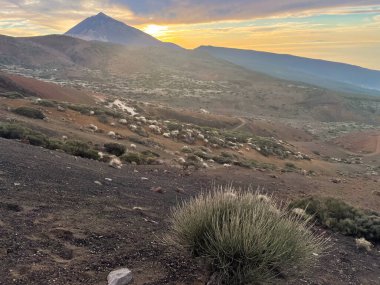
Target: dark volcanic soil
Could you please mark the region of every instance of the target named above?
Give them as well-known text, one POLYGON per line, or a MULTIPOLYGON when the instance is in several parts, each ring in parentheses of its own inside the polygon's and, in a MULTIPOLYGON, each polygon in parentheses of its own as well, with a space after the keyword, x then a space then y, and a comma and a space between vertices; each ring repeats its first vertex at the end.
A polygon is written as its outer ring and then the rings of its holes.
MULTIPOLYGON (((182 171, 163 167, 139 167, 125 166, 120 170, 110 168, 107 164, 75 157, 11 141, 0 139, 0 284, 38 285, 51 284, 106 284, 106 277, 110 271, 119 267, 128 267, 134 272, 135 284, 204 284, 204 273, 193 261, 177 251, 162 244, 163 237, 168 227, 168 216, 170 208, 178 201, 210 186, 213 180, 220 182, 232 181, 233 177, 222 177, 204 173, 194 173, 186 176, 182 171), (152 187, 161 187, 166 192, 162 194, 152 191, 152 187)), ((299 279, 290 278, 280 280, 275 284, 358 284, 369 285, 380 284, 380 269, 378 249, 368 253, 356 249, 352 238, 328 233, 332 240, 332 249, 310 273, 299 279)), ((238 183, 243 185, 263 183, 256 176, 238 183)))

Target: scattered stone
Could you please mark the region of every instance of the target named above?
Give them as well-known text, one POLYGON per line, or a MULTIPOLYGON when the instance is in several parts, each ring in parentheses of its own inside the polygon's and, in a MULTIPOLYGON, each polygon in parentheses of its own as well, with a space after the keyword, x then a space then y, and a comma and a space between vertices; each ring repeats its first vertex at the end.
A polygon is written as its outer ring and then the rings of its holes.
POLYGON ((57 110, 61 112, 65 112, 67 110, 65 108, 59 105, 57 106, 57 110))
POLYGON ((129 269, 125 268, 120 269, 116 270, 115 270, 109 273, 108 278, 107 276, 108 285, 126 285, 131 283, 133 279, 132 273, 129 269))
POLYGON ((145 177, 141 177, 141 180, 149 180, 149 178, 145 177))
POLYGON ((98 127, 96 125, 92 124, 91 124, 87 127, 90 127, 88 128, 95 132, 98 131, 98 127))
POLYGON ((334 183, 338 184, 342 182, 343 181, 339 178, 333 178, 330 180, 334 183))
POLYGON ((152 191, 157 193, 164 194, 164 192, 162 188, 163 187, 152 187, 151 189, 152 191))
POLYGON ((355 239, 355 242, 358 249, 364 249, 368 251, 369 253, 372 250, 373 246, 373 244, 365 239, 366 238, 362 238, 358 239, 355 239))
POLYGON ((174 190, 177 192, 183 194, 185 193, 184 189, 180 187, 178 187, 174 190))
POLYGON ((106 181, 111 182, 112 182, 112 179, 110 178, 105 178, 106 181))
POLYGON ((109 131, 107 135, 111 137, 115 137, 116 136, 115 132, 111 131, 109 131))
POLYGON ((109 166, 117 169, 121 169, 122 165, 122 164, 119 158, 115 157, 113 158, 112 158, 109 164, 109 166))
POLYGON ((94 183, 100 186, 102 186, 102 183, 99 181, 94 181, 94 183))

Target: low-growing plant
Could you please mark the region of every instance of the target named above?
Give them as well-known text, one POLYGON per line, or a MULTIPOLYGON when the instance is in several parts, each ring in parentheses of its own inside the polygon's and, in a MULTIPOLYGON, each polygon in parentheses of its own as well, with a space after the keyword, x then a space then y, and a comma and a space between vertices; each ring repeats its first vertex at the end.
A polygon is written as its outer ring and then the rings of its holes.
POLYGON ((311 197, 292 202, 289 206, 292 208, 299 208, 304 209, 310 215, 314 216, 317 221, 322 225, 333 230, 343 234, 360 238, 363 237, 374 242, 379 243, 380 241, 380 214, 375 212, 356 208, 336 198, 327 198, 311 197))
POLYGON ((40 100, 36 102, 36 104, 46 107, 57 107, 57 103, 53 101, 47 100, 43 99, 45 100, 40 100))
POLYGON ((139 165, 150 165, 157 164, 158 162, 157 158, 159 157, 159 154, 158 154, 148 150, 141 153, 137 152, 128 152, 121 156, 121 160, 128 163, 135 163, 139 165))
POLYGON ((126 146, 121 144, 115 143, 108 143, 104 144, 104 146, 105 150, 109 153, 118 156, 120 156, 124 154, 126 150, 126 146))
POLYGON ((77 141, 72 141, 63 142, 53 138, 49 138, 49 137, 41 133, 20 125, 12 123, 2 123, 0 126, 0 137, 8 139, 16 139, 28 141, 32 145, 40 146, 45 148, 55 150, 60 149, 67 153, 74 155, 92 159, 99 159, 98 152, 92 148, 89 144, 83 142, 77 141))
POLYGON ((121 159, 121 160, 126 162, 129 163, 135 163, 139 165, 144 164, 145 160, 143 156, 140 153, 136 152, 128 152, 122 156, 121 159))
POLYGON ((14 113, 27 117, 35 119, 44 119, 45 117, 45 116, 42 111, 41 111, 37 109, 25 106, 21 107, 19 107, 13 110, 14 113))
POLYGON ((4 97, 10 99, 20 99, 24 98, 24 95, 18 92, 14 91, 8 91, 10 92, 6 92, 0 93, 0 97, 4 97))
POLYGON ((108 124, 109 122, 107 115, 103 114, 99 115, 98 114, 97 118, 99 122, 104 124, 108 124))
POLYGON ((63 146, 63 150, 68 153, 73 155, 91 159, 97 160, 99 159, 99 155, 97 151, 93 149, 90 145, 84 142, 73 140, 69 141, 67 141, 63 146))
POLYGON ((324 252, 326 243, 321 236, 314 234, 308 221, 298 217, 283 207, 277 207, 271 199, 261 199, 260 195, 249 192, 238 193, 232 187, 223 187, 200 195, 182 203, 173 209, 171 232, 168 238, 168 242, 186 250, 193 256, 204 260, 211 270, 210 274, 214 280, 215 284, 250 284, 258 282, 265 282, 282 273, 287 273, 294 270, 308 269, 316 260, 318 255, 324 252))

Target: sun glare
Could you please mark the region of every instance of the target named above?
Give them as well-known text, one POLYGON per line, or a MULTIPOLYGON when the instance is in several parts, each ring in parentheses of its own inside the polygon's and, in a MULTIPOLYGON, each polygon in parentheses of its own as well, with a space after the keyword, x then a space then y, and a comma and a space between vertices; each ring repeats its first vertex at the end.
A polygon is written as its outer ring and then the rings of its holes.
POLYGON ((155 37, 159 37, 164 35, 168 29, 168 27, 164 26, 156 25, 152 24, 147 26, 142 30, 145 32, 155 37))

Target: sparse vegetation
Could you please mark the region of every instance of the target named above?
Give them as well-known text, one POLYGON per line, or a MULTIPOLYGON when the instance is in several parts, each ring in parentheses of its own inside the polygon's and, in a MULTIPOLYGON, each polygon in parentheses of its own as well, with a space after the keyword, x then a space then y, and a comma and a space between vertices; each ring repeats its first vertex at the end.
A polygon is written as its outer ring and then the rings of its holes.
POLYGON ((308 223, 283 208, 277 208, 271 199, 260 199, 259 195, 248 192, 238 194, 232 187, 225 187, 206 194, 204 193, 176 207, 172 213, 172 223, 171 234, 168 240, 172 243, 189 251, 193 256, 205 259, 210 267, 215 284, 250 284, 254 282, 265 282, 281 273, 287 272, 297 268, 297 270, 305 269, 315 261, 315 255, 323 252, 325 243, 321 237, 313 234, 308 223))
POLYGON ((127 152, 127 153, 122 156, 121 155, 121 160, 128 163, 135 163, 138 165, 142 165, 155 164, 157 157, 153 155, 149 154, 145 154, 136 152, 127 152))
POLYGON ((42 100, 38 100, 36 103, 36 104, 46 107, 57 107, 58 104, 56 102, 49 100, 45 100, 46 99, 42 100))
POLYGON ((14 113, 27 117, 35 119, 44 119, 45 117, 45 116, 42 111, 41 111, 37 109, 25 106, 21 107, 19 107, 13 110, 14 113))
POLYGON ((32 145, 40 146, 45 148, 55 150, 60 149, 67 153, 78 156, 91 159, 99 159, 98 152, 92 148, 89 144, 83 142, 77 141, 70 141, 63 142, 53 138, 50 138, 43 134, 26 127, 22 126, 18 124, 8 123, 2 123, 0 126, 0 137, 8 139, 16 139, 23 140, 27 142, 32 145))
POLYGON ((115 143, 108 143, 104 144, 104 146, 105 150, 109 153, 118 156, 120 156, 124 154, 126 150, 126 146, 121 144, 115 143))
POLYGON ((67 141, 63 146, 63 150, 68 153, 73 155, 91 159, 97 160, 99 159, 99 155, 97 151, 92 148, 89 144, 79 141, 67 141))
POLYGON ((0 93, 0 97, 4 97, 10 99, 20 99, 24 98, 24 94, 23 96, 21 93, 14 91, 7 91, 9 92, 4 92, 0 93))
POLYGON ((361 238, 363 237, 374 242, 380 243, 380 215, 377 213, 372 211, 368 211, 356 208, 340 200, 333 198, 322 198, 310 197, 312 198, 307 198, 291 203, 289 207, 296 208, 303 208, 309 215, 313 215, 318 222, 324 226, 343 234, 361 238))

